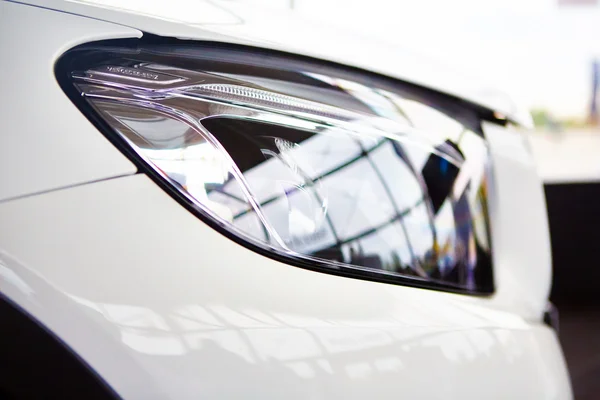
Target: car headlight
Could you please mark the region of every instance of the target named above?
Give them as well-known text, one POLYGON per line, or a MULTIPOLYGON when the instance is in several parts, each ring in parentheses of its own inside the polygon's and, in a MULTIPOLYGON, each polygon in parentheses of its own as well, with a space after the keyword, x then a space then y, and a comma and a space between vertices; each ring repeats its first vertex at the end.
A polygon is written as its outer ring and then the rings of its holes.
POLYGON ((141 168, 207 222, 231 238, 263 254, 297 266, 362 278, 473 293, 493 292, 486 195, 489 182, 488 149, 479 129, 478 116, 434 93, 362 71, 324 63, 254 50, 186 43, 176 44, 111 41, 77 47, 63 56, 57 66, 57 75, 64 89, 93 122, 141 168))

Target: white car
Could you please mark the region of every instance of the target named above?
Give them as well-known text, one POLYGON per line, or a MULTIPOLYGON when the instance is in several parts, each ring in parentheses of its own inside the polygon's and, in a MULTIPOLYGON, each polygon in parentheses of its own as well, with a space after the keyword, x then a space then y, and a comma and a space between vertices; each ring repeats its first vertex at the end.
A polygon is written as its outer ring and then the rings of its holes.
POLYGON ((28 0, 0 3, 0 344, 0 398, 234 399, 571 399, 569 378, 553 322, 547 310, 552 270, 544 193, 522 130, 530 125, 529 115, 495 92, 450 75, 396 49, 362 41, 325 26, 306 24, 290 13, 267 13, 256 6, 214 1, 181 2, 28 0))

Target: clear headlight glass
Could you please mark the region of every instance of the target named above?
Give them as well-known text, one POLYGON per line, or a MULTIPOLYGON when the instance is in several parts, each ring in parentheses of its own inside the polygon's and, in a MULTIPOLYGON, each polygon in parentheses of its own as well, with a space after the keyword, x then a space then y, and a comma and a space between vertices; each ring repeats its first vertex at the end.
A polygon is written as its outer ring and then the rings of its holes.
POLYGON ((150 175, 166 184, 178 198, 194 208, 201 217, 231 237, 261 253, 295 265, 364 278, 477 293, 493 292, 486 194, 489 183, 488 148, 478 129, 477 117, 419 89, 373 75, 282 56, 195 45, 144 44, 133 47, 114 43, 76 47, 61 59, 58 66, 59 81, 85 113, 116 143, 126 150, 150 175))

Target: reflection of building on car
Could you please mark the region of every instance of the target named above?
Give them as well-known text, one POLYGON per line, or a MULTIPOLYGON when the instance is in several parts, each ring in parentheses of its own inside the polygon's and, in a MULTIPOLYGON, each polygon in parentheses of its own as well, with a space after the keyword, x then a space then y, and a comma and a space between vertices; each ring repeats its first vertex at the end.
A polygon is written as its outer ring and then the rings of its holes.
MULTIPOLYGON (((464 187, 456 189, 455 184, 464 158, 458 145, 447 139, 423 161, 423 151, 410 144, 401 145, 397 142, 384 140, 373 144, 370 148, 358 143, 354 153, 343 147, 346 153, 318 144, 331 160, 334 154, 340 164, 313 176, 304 176, 306 181, 296 185, 283 186, 279 192, 263 199, 260 205, 269 214, 270 207, 282 206, 278 213, 270 214, 279 219, 275 224, 293 224, 290 215, 298 204, 298 193, 305 195, 302 199, 309 205, 306 209, 313 212, 325 202, 335 202, 348 190, 367 190, 375 194, 377 199, 371 206, 388 208, 392 214, 384 221, 365 218, 371 210, 354 209, 352 204, 347 205, 342 219, 336 220, 326 215, 322 225, 288 243, 299 248, 310 248, 313 256, 364 267, 411 275, 424 276, 474 286, 476 263, 489 263, 489 256, 481 246, 478 254, 474 249, 477 244, 471 224, 470 188, 463 177, 459 183, 464 187), (403 191, 392 190, 389 174, 398 175, 404 176, 403 191), (352 217, 360 219, 363 225, 355 227, 352 235, 344 235, 344 227, 352 217), (411 156, 423 164, 419 172, 414 165, 411 156), (455 160, 441 157, 448 150, 455 160), (351 167, 353 173, 344 177, 344 172, 351 167), (418 198, 417 192, 425 193, 426 198, 418 198), (407 193, 412 184, 412 193, 407 193), (410 205, 411 198, 416 200, 410 205)), ((280 157, 303 158, 303 146, 326 140, 326 132, 306 137, 306 133, 288 132, 298 142, 283 153, 270 152, 270 156, 264 157, 264 148, 276 148, 270 141, 272 137, 268 127, 253 123, 213 119, 206 124, 217 137, 239 143, 252 136, 254 142, 242 147, 245 154, 237 154, 234 146, 227 149, 237 159, 244 157, 246 169, 242 171, 252 185, 254 173, 266 175, 264 168, 281 168, 280 157), (255 147, 255 158, 250 162, 251 146, 255 147), (261 132, 265 138, 256 144, 261 132)), ((235 221, 253 211, 248 207, 233 217, 235 221)), ((485 232, 485 216, 480 215, 477 221, 485 232)), ((220 195, 228 192, 228 183, 224 183, 223 188, 215 191, 220 195)), ((458 137, 474 134, 465 129, 458 137)), ((268 232, 263 230, 263 240, 268 241, 268 232)), ((277 133, 281 136, 282 129, 278 126, 277 133)), ((342 207, 336 202, 337 211, 342 207)), ((481 212, 480 206, 474 212, 481 212)))

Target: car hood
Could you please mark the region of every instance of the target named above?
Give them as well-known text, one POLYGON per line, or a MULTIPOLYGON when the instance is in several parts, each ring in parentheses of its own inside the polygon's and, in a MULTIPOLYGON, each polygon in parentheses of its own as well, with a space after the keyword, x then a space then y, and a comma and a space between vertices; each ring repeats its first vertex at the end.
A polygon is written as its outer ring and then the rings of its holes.
POLYGON ((18 2, 120 24, 151 34, 183 39, 206 40, 247 45, 299 54, 361 68, 406 81, 458 97, 497 112, 522 125, 531 126, 531 117, 527 111, 516 106, 506 94, 487 87, 474 79, 433 63, 432 61, 400 48, 303 18, 289 10, 266 9, 259 6, 226 1, 197 0, 193 2, 186 0, 174 0, 155 2, 144 0, 25 0, 18 2))

